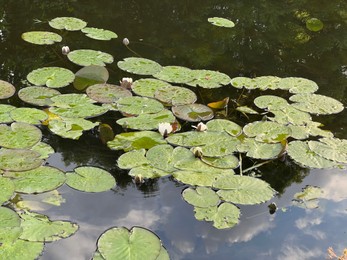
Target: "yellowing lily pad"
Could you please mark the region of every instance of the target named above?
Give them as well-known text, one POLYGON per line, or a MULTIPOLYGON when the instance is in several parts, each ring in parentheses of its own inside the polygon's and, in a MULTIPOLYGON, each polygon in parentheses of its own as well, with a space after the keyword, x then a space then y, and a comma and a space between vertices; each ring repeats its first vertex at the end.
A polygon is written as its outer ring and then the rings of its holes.
POLYGON ((125 58, 124 61, 119 61, 117 64, 119 68, 123 70, 134 74, 143 75, 152 75, 162 70, 162 66, 156 62, 149 59, 134 57, 128 57, 130 58, 125 58))
POLYGON ((172 107, 172 111, 175 116, 181 119, 186 121, 193 122, 206 121, 212 119, 214 116, 213 110, 207 106, 200 104, 187 104, 189 105, 184 105, 176 106, 172 107))
POLYGON ((83 29, 87 24, 86 22, 78 18, 72 17, 58 17, 49 21, 49 25, 53 28, 62 30, 63 29, 70 31, 77 31, 83 29))
POLYGON ((67 69, 58 67, 43 67, 45 68, 41 68, 34 70, 27 75, 27 80, 31 83, 35 85, 40 86, 46 85, 47 87, 54 88, 59 88, 64 87, 72 83, 75 77, 74 73, 67 69))
POLYGON ((0 81, 0 99, 6 99, 14 95, 14 94, 16 90, 14 86, 8 82, 1 80, 0 81))
POLYGON ((81 50, 76 50, 69 53, 67 56, 70 61, 78 65, 83 66, 97 65, 98 66, 107 66, 105 65, 111 63, 115 60, 113 60, 113 56, 107 53, 99 51, 86 49, 79 49, 81 50))
POLYGON ((23 33, 21 37, 22 37, 23 40, 33 44, 42 45, 51 45, 57 42, 61 42, 62 41, 62 37, 58 34, 52 32, 44 31, 30 31, 32 32, 27 32, 23 33))
POLYGON ((90 27, 84 27, 81 31, 86 34, 87 37, 98 40, 110 40, 118 37, 117 34, 109 30, 102 29, 90 27))

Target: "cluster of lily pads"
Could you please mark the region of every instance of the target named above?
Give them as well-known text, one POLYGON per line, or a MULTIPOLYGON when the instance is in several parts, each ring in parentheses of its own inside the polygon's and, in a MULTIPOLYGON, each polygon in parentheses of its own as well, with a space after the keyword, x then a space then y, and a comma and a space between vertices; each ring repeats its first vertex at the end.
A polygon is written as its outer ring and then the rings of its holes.
MULTIPOLYGON (((311 114, 322 115, 338 113, 344 109, 343 104, 332 98, 314 93, 319 89, 316 83, 305 78, 265 76, 253 78, 241 77, 232 78, 221 72, 209 70, 195 70, 179 66, 163 66, 148 58, 128 57, 116 64, 121 70, 145 77, 135 80, 123 79, 120 85, 108 83, 108 73, 105 65, 113 62, 112 55, 99 51, 84 49, 65 53, 70 61, 83 67, 75 73, 67 69, 58 67, 46 67, 35 69, 27 75, 27 81, 33 85, 18 90, 18 98, 39 108, 17 107, 9 105, 0 105, 0 168, 3 172, 0 178, 0 202, 6 205, 15 193, 38 193, 53 190, 65 183, 73 188, 89 192, 98 192, 111 189, 116 183, 113 177, 106 171, 93 167, 79 167, 72 173, 64 173, 57 169, 42 165, 44 161, 54 150, 47 144, 41 143, 42 133, 38 126, 47 127, 54 133, 64 138, 77 139, 86 131, 105 124, 91 119, 115 110, 121 118, 115 118, 117 124, 129 130, 109 138, 107 144, 110 149, 126 151, 117 160, 118 167, 127 170, 137 181, 169 175, 188 186, 182 193, 183 199, 193 206, 197 220, 211 221, 217 229, 230 228, 239 222, 240 210, 236 205, 251 205, 268 201, 275 193, 268 183, 258 178, 245 175, 250 169, 243 169, 242 159, 247 158, 264 161, 274 160, 287 153, 297 164, 311 168, 342 167, 347 161, 346 140, 335 138, 331 132, 320 128, 321 124, 312 120, 311 114), (216 89, 230 84, 237 89, 285 90, 292 94, 288 100, 274 95, 261 95, 254 100, 254 107, 238 107, 237 111, 267 116, 261 120, 248 123, 242 126, 228 119, 213 119, 216 107, 198 103, 194 88, 216 89), (57 89, 72 85, 82 93, 61 94, 57 89), (184 132, 180 129, 180 123, 201 122, 196 127, 184 132), (164 125, 167 129, 159 129, 164 125), (99 181, 94 183, 96 177, 99 181)), ((41 253, 44 241, 51 241, 72 235, 79 228, 75 223, 52 221, 46 216, 25 210, 16 212, 6 207, 0 207, 0 219, 9 221, 1 221, 0 242, 0 256, 11 255, 18 248, 33 248, 33 256, 41 253)), ((154 259, 169 259, 168 254, 158 238, 148 230, 133 228, 130 233, 127 229, 116 227, 107 231, 100 237, 95 259, 124 259, 120 252, 131 252, 135 258, 145 258, 141 252, 147 252, 154 259), (145 251, 147 243, 156 245, 151 251, 145 251)), ((50 21, 48 25, 59 30, 82 31, 86 36, 99 40, 109 40, 118 36, 111 31, 90 27, 82 20, 71 17, 59 17, 50 21)), ((63 40, 59 34, 46 31, 25 32, 22 37, 25 41, 36 44, 52 44, 63 40)), ((1 98, 7 98, 15 94, 15 88, 9 83, 0 81, 1 98)), ((228 97, 222 107, 228 107, 228 97)), ((260 167, 260 163, 250 168, 260 167)))

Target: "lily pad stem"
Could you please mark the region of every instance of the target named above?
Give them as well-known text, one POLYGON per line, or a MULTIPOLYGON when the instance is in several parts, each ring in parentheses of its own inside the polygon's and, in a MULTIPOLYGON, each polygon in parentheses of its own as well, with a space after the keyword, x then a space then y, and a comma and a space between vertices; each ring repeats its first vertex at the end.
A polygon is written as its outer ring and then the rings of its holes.
POLYGON ((265 161, 250 167, 244 170, 243 173, 245 173, 261 166, 271 162, 273 161, 273 159, 271 160, 265 161))

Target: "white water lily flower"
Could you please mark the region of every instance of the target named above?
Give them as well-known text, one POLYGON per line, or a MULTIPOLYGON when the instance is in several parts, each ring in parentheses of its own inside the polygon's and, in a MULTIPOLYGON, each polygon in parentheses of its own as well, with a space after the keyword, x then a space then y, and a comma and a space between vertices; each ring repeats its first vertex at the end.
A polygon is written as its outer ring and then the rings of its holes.
POLYGON ((168 137, 166 136, 171 133, 173 130, 173 129, 170 123, 159 123, 158 129, 159 133, 164 137, 168 137))
POLYGON ((132 83, 133 83, 133 79, 131 78, 122 78, 122 80, 120 82, 121 87, 128 88, 126 89, 131 89, 132 83))
POLYGON ((200 122, 197 126, 191 126, 197 130, 195 131, 203 132, 207 130, 208 128, 204 123, 200 122))
POLYGON ((70 51, 69 47, 67 46, 63 46, 62 49, 62 53, 63 55, 67 55, 70 51))

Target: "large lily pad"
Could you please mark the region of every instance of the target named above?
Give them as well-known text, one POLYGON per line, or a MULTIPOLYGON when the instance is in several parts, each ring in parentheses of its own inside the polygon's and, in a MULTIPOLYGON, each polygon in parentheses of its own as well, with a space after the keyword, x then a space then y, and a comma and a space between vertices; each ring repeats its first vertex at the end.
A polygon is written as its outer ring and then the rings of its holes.
POLYGON ((53 28, 62 30, 63 29, 70 31, 76 31, 80 30, 86 26, 87 24, 86 22, 78 18, 72 17, 58 17, 49 21, 49 25, 53 28))
POLYGON ((91 65, 82 68, 75 73, 75 78, 73 83, 74 87, 78 90, 83 90, 92 85, 106 83, 109 77, 109 73, 107 69, 103 66, 91 65))
POLYGON ((44 111, 34 108, 20 107, 22 108, 17 108, 11 111, 10 114, 11 118, 17 122, 21 122, 29 124, 34 124, 38 125, 40 124, 48 118, 48 115, 44 111))
POLYGON ((70 94, 64 94, 51 98, 51 99, 53 102, 54 103, 50 106, 54 106, 62 108, 69 108, 74 107, 80 105, 87 105, 92 103, 96 103, 96 101, 90 98, 85 94, 82 94, 72 93, 70 94))
POLYGON ((297 77, 289 77, 285 78, 282 78, 279 83, 279 88, 289 90, 290 93, 300 94, 309 93, 313 93, 318 90, 318 85, 313 81, 308 79, 297 77))
POLYGON ((39 167, 43 162, 41 158, 40 157, 41 155, 37 152, 31 150, 21 149, 7 149, 3 148, 1 149, 0 150, 0 169, 7 171, 24 171, 33 169, 39 167))
POLYGON ((254 99, 254 104, 258 107, 262 109, 268 109, 273 110, 280 109, 287 106, 288 104, 287 100, 284 99, 284 98, 272 95, 263 95, 254 99))
POLYGON ((67 56, 70 61, 78 65, 83 66, 97 65, 98 66, 106 66, 106 63, 112 63, 113 61, 113 56, 109 54, 104 52, 86 49, 79 49, 81 50, 76 50, 69 53, 67 56))
POLYGON ((41 140, 42 136, 41 130, 32 125, 25 123, 16 122, 12 123, 10 127, 1 123, 0 128, 0 146, 7 148, 29 148, 36 144, 41 140))
MULTIPOLYGON (((3 244, 7 242, 12 243, 20 236, 22 229, 21 230, 20 225, 21 221, 20 218, 16 212, 8 208, 4 207, 0 207, 0 244, 3 244)), ((1 255, 2 249, 1 251, 2 246, 0 246, 0 260, 1 258, 2 260, 1 255)))
POLYGON ((347 163, 347 140, 343 139, 333 138, 322 138, 318 141, 309 141, 308 143, 309 147, 312 151, 325 158, 334 161, 343 163, 347 163))
POLYGON ((234 22, 233 22, 230 20, 225 18, 219 17, 210 17, 212 18, 208 18, 208 22, 209 22, 214 25, 220 27, 222 27, 231 28, 235 26, 234 22))
POLYGON ((220 157, 233 154, 233 152, 237 152, 237 147, 240 143, 240 140, 235 137, 229 137, 224 139, 224 141, 220 140, 223 142, 218 143, 208 144, 202 147, 201 150, 203 156, 210 157, 220 157))
POLYGON ((146 259, 150 260, 151 259, 156 260, 160 253, 162 247, 161 242, 157 236, 150 231, 140 227, 133 227, 130 231, 123 227, 115 227, 108 230, 101 235, 97 242, 98 250, 105 259, 139 260, 146 259))
POLYGON ((41 166, 33 170, 18 172, 7 172, 4 176, 11 178, 15 185, 15 190, 16 192, 32 194, 35 193, 41 193, 55 189, 62 185, 65 181, 65 174, 61 171, 55 168, 46 166, 41 166))
POLYGON ((232 137, 225 132, 205 131, 207 132, 192 131, 188 131, 190 132, 175 133, 166 138, 167 142, 174 145, 179 146, 192 147, 209 145, 210 144, 216 144, 224 142, 232 141, 235 139, 232 137))
POLYGON ((217 206, 219 202, 219 196, 211 188, 203 187, 196 187, 196 189, 192 188, 188 188, 183 191, 182 195, 185 201, 194 206, 204 208, 215 206, 217 206))
POLYGON ((125 97, 117 100, 117 107, 121 112, 132 115, 148 114, 153 113, 157 113, 163 110, 164 106, 158 101, 157 100, 145 97, 132 96, 130 97, 125 97))
POLYGON ((0 123, 12 123, 13 121, 13 120, 10 116, 10 112, 16 108, 17 107, 11 106, 13 105, 4 104, 0 104, 0 123))
POLYGON ((312 119, 309 113, 299 110, 294 107, 290 105, 285 106, 279 109, 273 109, 269 110, 276 116, 273 118, 269 118, 272 120, 278 123, 285 125, 290 125, 288 124, 297 125, 307 125, 312 119))
POLYGON ((142 166, 141 166, 133 168, 129 171, 129 175, 135 177, 136 179, 136 177, 152 179, 166 176, 171 174, 172 173, 156 168, 149 165, 144 165, 142 166))
POLYGON ((110 84, 94 84, 96 85, 89 86, 86 90, 87 95, 94 100, 99 102, 102 103, 111 103, 115 102, 120 98, 126 97, 128 96, 132 96, 131 92, 125 88, 118 86, 110 84))
POLYGON ((275 122, 263 121, 255 121, 257 122, 250 123, 245 126, 244 126, 243 130, 245 134, 249 137, 255 137, 255 140, 260 142, 273 143, 280 142, 284 140, 289 136, 290 136, 291 132, 290 128, 284 125, 275 122))
POLYGON ((53 107, 49 108, 49 111, 61 117, 72 118, 90 118, 94 117, 99 116, 105 113, 109 110, 107 107, 91 104, 85 103, 87 104, 81 104, 68 108, 57 107, 53 107))
POLYGON ((56 241, 61 239, 66 238, 74 234, 79 228, 77 224, 66 221, 52 221, 46 216, 41 214, 29 212, 24 213, 20 214, 21 220, 22 218, 21 227, 23 228, 23 232, 20 236, 20 238, 25 240, 39 242, 45 242, 56 241))
POLYGON ((187 83, 193 81, 195 78, 194 74, 193 74, 191 69, 185 67, 177 66, 164 66, 160 72, 153 75, 156 78, 161 80, 170 82, 175 83, 187 83))
POLYGON ((60 92, 57 90, 45 87, 42 87, 34 86, 32 87, 28 87, 21 89, 18 93, 18 97, 23 101, 27 103, 39 106, 48 106, 52 104, 51 98, 55 96, 60 95, 60 92))
POLYGON ((195 93, 189 89, 181 87, 175 86, 166 86, 162 87, 156 91, 154 97, 160 101, 164 103, 169 105, 176 106, 188 104, 193 104, 197 99, 197 97, 195 93))
POLYGON ((59 88, 64 87, 72 83, 75 77, 74 73, 67 69, 58 67, 43 67, 45 68, 41 68, 31 71, 27 76, 27 80, 31 83, 35 85, 40 86, 46 85, 47 87, 54 88, 59 88))
POLYGON ((284 148, 281 143, 265 143, 256 141, 254 138, 245 138, 242 142, 242 144, 238 146, 239 153, 240 152, 246 152, 248 157, 258 159, 263 159, 263 160, 276 158, 280 155, 284 148))
POLYGON ((109 30, 102 29, 90 27, 84 27, 81 31, 86 34, 87 37, 98 40, 110 40, 118 37, 117 34, 109 30))
POLYGON ((162 66, 156 62, 149 59, 134 57, 128 57, 130 58, 125 58, 124 61, 119 61, 117 64, 119 68, 125 71, 136 74, 141 75, 152 75, 157 73, 162 70, 162 66))
POLYGON ((0 99, 6 99, 14 95, 14 94, 16 90, 14 86, 8 82, 1 80, 0 81, 0 99))
POLYGON ((231 79, 229 76, 223 73, 217 71, 207 70, 193 70, 192 73, 194 76, 194 80, 187 83, 188 85, 193 86, 199 86, 203 88, 217 88, 221 87, 230 83, 231 79))
MULTIPOLYGON (((9 200, 12 196, 14 192, 14 188, 15 189, 13 181, 7 178, 0 176, 0 205, 9 200)), ((0 237, 0 243, 1 241, 1 235, 0 237)), ((1 206, 0 208, 1 210, 1 206)))
POLYGON ((189 105, 184 105, 176 106, 172 107, 172 111, 176 117, 186 121, 193 122, 206 121, 212 119, 214 116, 213 110, 207 106, 200 104, 187 104, 189 105))
POLYGON ((237 157, 233 155, 225 155, 227 156, 217 157, 204 157, 204 155, 201 159, 203 162, 216 168, 227 169, 233 169, 238 167, 239 165, 239 161, 237 157))
POLYGON ((252 177, 235 175, 231 177, 218 176, 213 184, 213 188, 221 189, 217 193, 221 198, 223 200, 234 203, 239 204, 244 204, 248 205, 257 204, 264 202, 270 199, 274 196, 275 192, 268 183, 262 180, 252 177))
POLYGON ((62 41, 62 37, 58 34, 52 32, 44 31, 30 31, 32 32, 27 32, 23 33, 21 37, 22 37, 23 40, 33 44, 42 45, 51 45, 57 42, 61 42, 62 41))
POLYGON ((216 178, 221 175, 232 176, 233 176, 234 172, 232 171, 224 171, 221 169, 217 169, 213 167, 208 167, 215 170, 210 171, 206 171, 206 166, 202 171, 198 171, 203 167, 193 167, 196 169, 190 170, 181 170, 177 171, 172 174, 175 179, 183 183, 191 185, 212 187, 212 185, 216 178))
POLYGON ((148 159, 145 156, 146 150, 144 149, 138 149, 140 150, 135 150, 127 152, 123 154, 118 158, 117 163, 119 168, 124 169, 130 169, 141 166, 146 165, 150 164, 149 163, 148 159))
POLYGON ((15 243, 5 243, 1 245, 0 250, 0 259, 22 260, 25 259, 38 259, 38 257, 42 254, 44 247, 44 243, 42 242, 33 242, 19 239, 15 241, 13 242, 15 243))
POLYGON ((133 82, 132 87, 131 86, 133 92, 138 95, 146 97, 150 97, 154 98, 155 92, 161 88, 163 87, 170 86, 172 86, 167 82, 156 79, 148 78, 144 78, 146 79, 140 79, 133 82))
POLYGON ((79 167, 74 170, 74 172, 70 172, 66 173, 67 179, 66 184, 73 188, 81 191, 90 192, 101 192, 109 190, 115 186, 116 182, 113 176, 108 172, 102 169, 95 167, 79 167))
POLYGON ((176 170, 173 166, 174 162, 173 153, 174 148, 170 145, 164 144, 165 145, 161 145, 155 146, 148 150, 146 157, 151 165, 156 168, 169 172, 172 172, 176 170))
POLYGON ((232 136, 238 136, 241 134, 242 130, 241 126, 231 121, 224 119, 215 119, 208 121, 206 125, 207 126, 209 131, 214 131, 225 132, 232 136))

